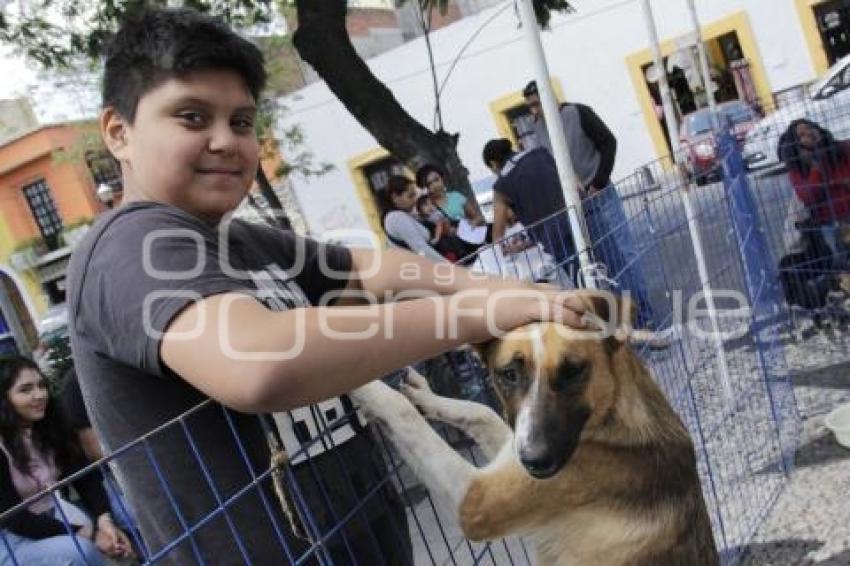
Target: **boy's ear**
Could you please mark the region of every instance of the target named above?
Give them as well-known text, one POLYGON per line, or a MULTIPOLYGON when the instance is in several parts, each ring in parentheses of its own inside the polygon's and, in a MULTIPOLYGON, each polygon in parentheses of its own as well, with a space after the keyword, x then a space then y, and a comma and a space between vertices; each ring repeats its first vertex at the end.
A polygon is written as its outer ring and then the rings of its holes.
POLYGON ((100 119, 100 129, 102 137, 107 148, 119 162, 127 151, 127 123, 117 110, 111 107, 107 107, 101 114, 100 119))

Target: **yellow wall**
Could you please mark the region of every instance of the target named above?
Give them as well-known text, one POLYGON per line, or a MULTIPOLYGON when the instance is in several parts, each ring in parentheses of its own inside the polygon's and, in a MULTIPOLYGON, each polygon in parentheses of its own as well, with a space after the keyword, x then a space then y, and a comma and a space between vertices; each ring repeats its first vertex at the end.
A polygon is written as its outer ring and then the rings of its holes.
MULTIPOLYGON (((770 101, 772 93, 753 32, 746 12, 741 11, 701 27, 703 42, 713 39, 730 32, 736 32, 744 56, 749 62, 755 87, 760 99, 770 101)), ((641 67, 653 61, 652 51, 648 48, 627 56, 626 63, 636 92, 646 125, 659 158, 669 154, 661 125, 656 116, 651 97, 641 67)), ((667 39, 661 43, 662 56, 668 56, 677 49, 674 39, 667 39)))
POLYGON ((381 224, 380 212, 375 203, 370 186, 364 172, 364 168, 375 162, 390 156, 389 152, 381 147, 379 147, 354 157, 347 162, 350 174, 354 183, 356 193, 361 204, 362 210, 368 221, 371 229, 378 237, 382 244, 386 244, 386 237, 381 224))
POLYGON ((3 215, 0 215, 0 262, 6 262, 11 254, 16 244, 8 225, 3 215))
MULTIPOLYGON (((518 146, 518 142, 511 126, 507 114, 512 110, 526 103, 521 91, 517 91, 501 97, 490 103, 490 110, 500 136, 504 138, 510 139, 514 146, 518 146)), ((562 103, 566 100, 559 80, 555 77, 550 77, 550 83, 552 88, 558 101, 562 103)))
POLYGON ((828 60, 822 42, 815 17, 813 7, 824 2, 826 0, 795 0, 796 7, 815 72, 817 76, 824 74, 828 68, 828 60))

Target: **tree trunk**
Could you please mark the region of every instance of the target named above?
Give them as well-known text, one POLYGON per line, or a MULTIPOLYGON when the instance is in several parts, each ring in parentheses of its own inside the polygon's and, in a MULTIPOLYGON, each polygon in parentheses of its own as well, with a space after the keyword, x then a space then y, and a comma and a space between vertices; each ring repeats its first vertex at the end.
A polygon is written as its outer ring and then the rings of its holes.
POLYGON ((288 218, 281 202, 266 176, 262 166, 259 166, 255 177, 259 190, 266 200, 273 214, 274 224, 283 229, 287 230, 291 229, 291 224, 288 218))
POLYGON ((303 60, 309 63, 347 109, 363 127, 371 133, 380 145, 413 170, 426 163, 432 163, 446 170, 446 184, 451 188, 460 191, 477 204, 468 179, 468 172, 461 162, 456 150, 457 136, 443 131, 432 132, 412 118, 401 106, 387 87, 376 78, 354 49, 345 26, 347 7, 347 0, 296 0, 298 23, 293 42, 303 60))

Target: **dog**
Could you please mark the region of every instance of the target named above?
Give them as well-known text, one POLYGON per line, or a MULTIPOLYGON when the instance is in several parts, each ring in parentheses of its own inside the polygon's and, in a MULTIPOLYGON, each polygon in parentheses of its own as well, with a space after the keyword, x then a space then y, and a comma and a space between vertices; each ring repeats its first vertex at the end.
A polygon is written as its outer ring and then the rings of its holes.
POLYGON ((797 333, 799 338, 805 338, 822 329, 834 330, 832 322, 843 329, 850 321, 850 313, 845 305, 850 289, 850 281, 845 273, 839 271, 836 259, 837 255, 828 244, 817 225, 813 225, 810 221, 803 221, 796 224, 803 245, 800 251, 783 256, 778 263, 779 282, 789 308, 791 326, 797 333), (797 308, 811 315, 813 326, 808 332, 803 331, 797 320, 797 308))
MULTIPOLYGON (((534 544, 539 565, 677 565, 697 566, 718 564, 718 556, 698 477, 694 448, 685 428, 639 358, 628 348, 626 335, 618 330, 603 338, 552 323, 536 323, 511 332, 479 348, 504 408, 503 418, 483 404, 434 396, 425 379, 411 370, 399 392, 376 380, 351 393, 367 418, 381 423, 398 452, 443 508, 453 510, 467 539, 481 541, 519 534, 534 544), (427 422, 425 417, 460 428, 479 445, 489 463, 479 469, 451 449, 427 422)), ((586 297, 593 314, 610 323, 609 311, 623 311, 624 307, 597 296, 586 297)))

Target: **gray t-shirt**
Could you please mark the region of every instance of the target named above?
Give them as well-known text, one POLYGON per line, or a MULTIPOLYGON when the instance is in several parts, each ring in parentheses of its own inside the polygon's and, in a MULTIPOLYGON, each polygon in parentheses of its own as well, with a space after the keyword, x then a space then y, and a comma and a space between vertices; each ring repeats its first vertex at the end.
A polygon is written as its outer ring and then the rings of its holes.
MULTIPOLYGON (((269 450, 256 416, 237 413, 211 401, 160 362, 160 336, 177 313, 199 298, 226 292, 251 293, 273 311, 318 304, 324 294, 347 285, 352 259, 346 248, 325 245, 281 231, 236 220, 214 228, 174 207, 155 203, 134 203, 102 216, 73 254, 69 271, 69 299, 72 347, 81 388, 94 425, 109 453, 151 432, 146 441, 117 457, 120 479, 135 510, 149 551, 156 554, 186 531, 184 524, 195 524, 269 468, 269 450), (174 425, 161 426, 200 405, 174 425), (201 459, 209 474, 202 473, 201 459)), ((345 397, 275 417, 293 462, 300 462, 309 451, 310 464, 295 466, 296 478, 313 517, 325 527, 346 514, 361 494, 352 493, 351 483, 368 485, 380 476, 382 465, 375 466, 374 443, 354 419, 329 433, 326 425, 351 409, 345 397), (340 464, 340 459, 354 464, 354 470, 340 464)), ((243 551, 254 564, 279 564, 303 552, 304 545, 290 534, 268 479, 186 538, 167 557, 177 564, 191 564, 200 556, 210 564, 244 563, 243 551), (285 532, 287 552, 276 532, 285 532), (234 528, 244 546, 237 546, 234 528)), ((368 510, 369 516, 383 512, 383 508, 368 510)))

